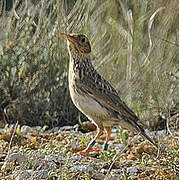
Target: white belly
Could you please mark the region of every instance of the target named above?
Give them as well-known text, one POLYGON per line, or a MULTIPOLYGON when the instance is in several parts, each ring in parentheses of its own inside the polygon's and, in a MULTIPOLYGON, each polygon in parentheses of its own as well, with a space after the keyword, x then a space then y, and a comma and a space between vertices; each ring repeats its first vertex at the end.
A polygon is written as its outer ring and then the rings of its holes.
POLYGON ((98 122, 99 120, 100 119, 106 116, 107 116, 108 113, 107 113, 106 109, 102 107, 99 103, 89 96, 87 95, 82 94, 82 95, 74 91, 73 86, 74 81, 73 80, 74 76, 73 72, 74 73, 72 68, 72 64, 70 62, 69 73, 69 85, 70 95, 72 99, 73 102, 77 108, 91 120, 93 120, 95 123, 96 119, 98 122))
POLYGON ((73 93, 75 92, 71 89, 73 88, 70 88, 70 94, 73 102, 79 110, 83 113, 90 119, 95 121, 96 118, 100 118, 101 116, 101 118, 105 116, 107 116, 107 112, 105 108, 104 108, 96 101, 89 96, 81 95, 73 93))

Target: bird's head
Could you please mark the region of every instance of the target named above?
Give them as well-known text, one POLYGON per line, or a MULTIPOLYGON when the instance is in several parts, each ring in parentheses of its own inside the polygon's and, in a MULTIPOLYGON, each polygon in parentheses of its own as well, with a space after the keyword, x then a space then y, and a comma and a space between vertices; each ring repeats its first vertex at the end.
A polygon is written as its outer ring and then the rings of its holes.
POLYGON ((91 50, 91 48, 90 43, 88 39, 85 35, 81 34, 69 34, 61 33, 61 36, 66 39, 68 43, 68 47, 69 53, 78 55, 79 56, 88 56, 90 54, 91 50))

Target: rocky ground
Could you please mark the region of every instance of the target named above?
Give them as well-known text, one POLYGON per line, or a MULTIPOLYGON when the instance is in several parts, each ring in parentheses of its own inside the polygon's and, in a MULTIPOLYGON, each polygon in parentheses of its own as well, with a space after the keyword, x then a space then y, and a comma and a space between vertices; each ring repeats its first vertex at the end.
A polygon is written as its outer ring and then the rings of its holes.
MULTIPOLYGON (((97 180, 108 179, 113 180, 120 179, 124 180, 135 179, 148 180, 152 179, 165 180, 177 180, 179 176, 179 138, 166 135, 165 131, 150 133, 154 139, 158 140, 160 145, 160 150, 158 151, 149 143, 139 136, 133 136, 121 131, 117 128, 113 128, 109 149, 106 153, 102 151, 98 154, 92 153, 83 157, 77 153, 86 147, 89 141, 95 136, 95 131, 84 133, 79 131, 78 125, 59 128, 57 127, 51 130, 45 130, 45 127, 34 127, 9 125, 0 129, 0 179, 6 179, 11 180, 15 179, 19 180, 30 179, 58 179, 71 180, 75 179, 82 180, 97 180), (126 147, 126 143, 130 143, 130 145, 126 147)), ((102 150, 105 137, 105 133, 95 146, 102 150)))

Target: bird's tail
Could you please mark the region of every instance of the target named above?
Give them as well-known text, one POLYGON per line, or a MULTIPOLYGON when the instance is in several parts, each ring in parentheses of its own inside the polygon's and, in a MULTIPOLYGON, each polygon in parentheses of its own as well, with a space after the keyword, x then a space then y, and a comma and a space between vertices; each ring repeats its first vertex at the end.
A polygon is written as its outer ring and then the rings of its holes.
POLYGON ((127 120, 127 122, 131 124, 140 134, 144 137, 154 146, 158 149, 158 147, 156 143, 146 134, 144 129, 138 124, 136 124, 138 123, 126 117, 122 117, 127 120))

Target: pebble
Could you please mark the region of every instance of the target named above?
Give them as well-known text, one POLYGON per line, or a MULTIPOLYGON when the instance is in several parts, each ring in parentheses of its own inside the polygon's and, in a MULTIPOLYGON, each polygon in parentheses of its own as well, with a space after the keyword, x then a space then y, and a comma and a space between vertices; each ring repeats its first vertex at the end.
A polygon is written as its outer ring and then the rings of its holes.
POLYGON ((138 172, 138 168, 136 166, 132 166, 127 168, 127 173, 132 174, 134 174, 138 172))
POLYGON ((35 171, 31 170, 27 170, 25 171, 21 171, 19 172, 17 178, 16 176, 16 180, 22 180, 27 179, 31 178, 29 179, 35 179, 33 180, 38 179, 48 179, 48 172, 49 174, 48 170, 43 170, 35 171))
POLYGON ((119 154, 120 153, 124 150, 125 147, 125 153, 129 148, 127 146, 127 149, 125 144, 118 144, 120 145, 116 146, 116 150, 119 154))
POLYGON ((7 157, 6 158, 4 163, 2 167, 1 166, 1 170, 7 169, 5 168, 8 167, 11 162, 14 161, 18 162, 19 164, 24 162, 27 161, 27 157, 23 155, 20 153, 13 153, 11 154, 7 157))
POLYGON ((94 168, 88 164, 86 164, 77 162, 75 163, 74 163, 70 169, 71 170, 75 172, 78 171, 82 172, 87 173, 93 172, 94 168))

